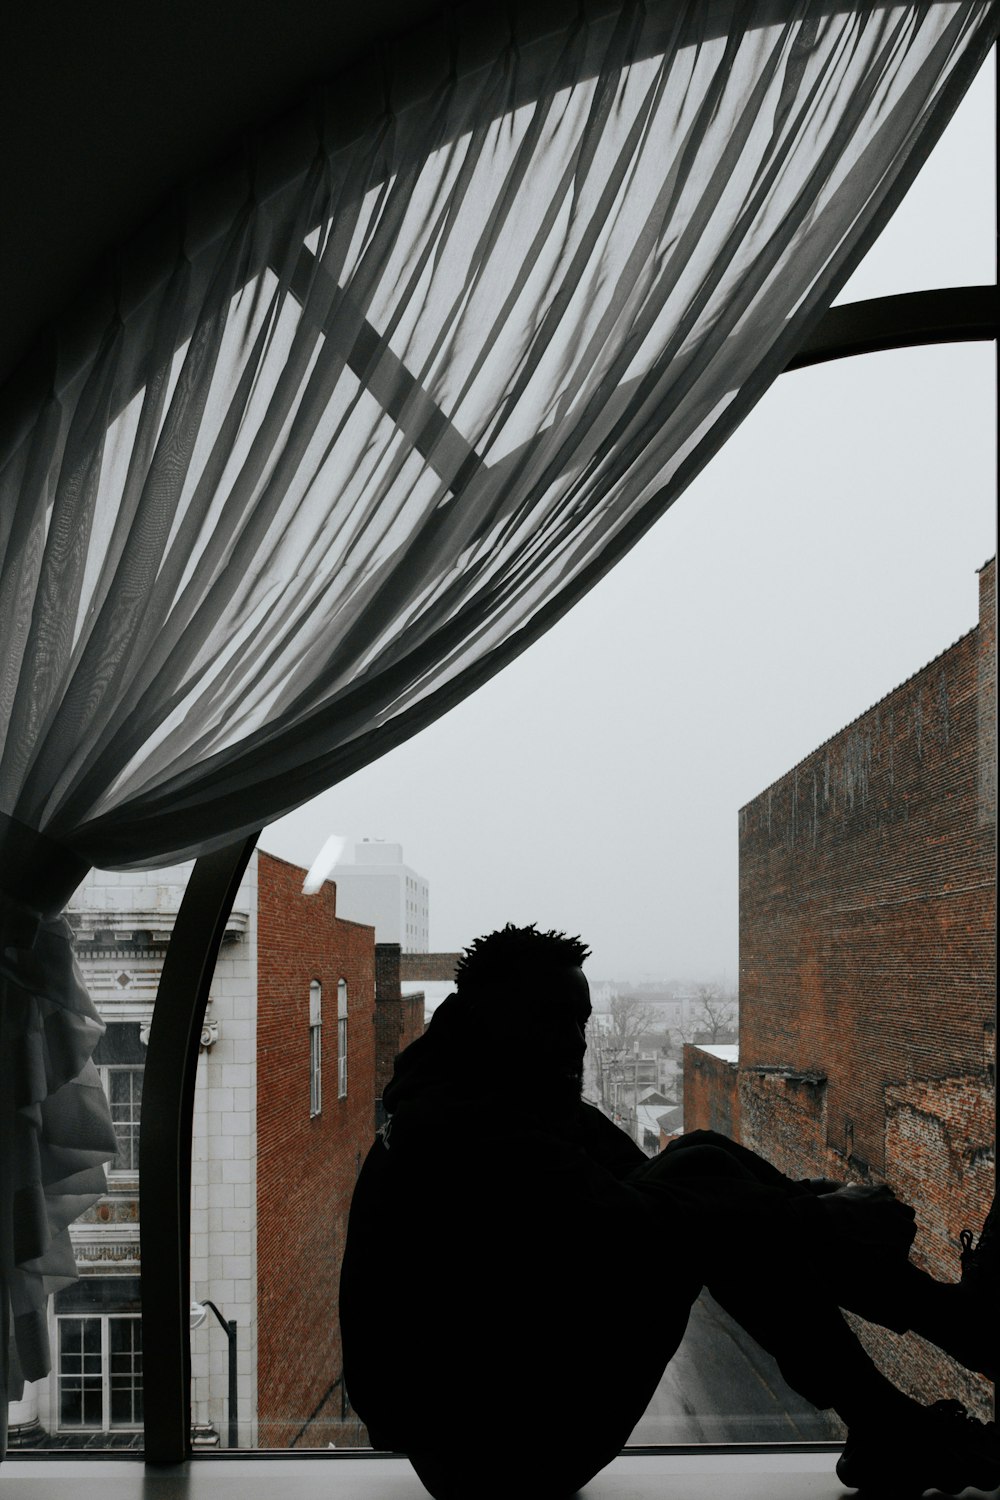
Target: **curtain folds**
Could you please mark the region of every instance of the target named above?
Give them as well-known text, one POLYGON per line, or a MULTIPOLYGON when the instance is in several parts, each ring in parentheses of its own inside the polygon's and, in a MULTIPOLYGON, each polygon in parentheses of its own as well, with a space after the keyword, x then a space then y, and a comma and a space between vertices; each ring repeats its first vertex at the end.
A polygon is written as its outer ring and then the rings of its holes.
MULTIPOLYGON (((526 30, 531 7, 502 6, 471 40, 457 19, 419 85, 386 86, 361 119, 333 88, 283 138, 248 147, 242 167, 166 216, 155 255, 123 253, 103 296, 58 348, 49 385, 6 422, 0 460, 0 812, 0 885, 12 913, 32 906, 4 840, 12 828, 44 834, 51 868, 147 867, 219 848, 300 804, 457 702, 549 626, 660 517, 780 371, 890 215, 998 33, 998 5, 979 0, 854 6, 807 0, 652 1, 575 10, 563 26, 526 30)), ((64 960, 32 959, 63 939, 49 927, 41 947, 4 949, 4 982, 25 999, 3 1040, 47 1090, 5 1113, 2 1168, 42 1184, 50 1204, 72 1200, 75 1164, 41 1162, 61 1118, 60 1092, 80 1076, 96 1037, 93 1014, 64 960)), ((14 1248, 6 1198, 1 1272, 14 1289, 19 1266, 31 1267, 36 1313, 46 1272, 66 1259, 42 1225, 14 1248)), ((99 1110, 76 1136, 80 1181, 114 1146, 99 1110)))

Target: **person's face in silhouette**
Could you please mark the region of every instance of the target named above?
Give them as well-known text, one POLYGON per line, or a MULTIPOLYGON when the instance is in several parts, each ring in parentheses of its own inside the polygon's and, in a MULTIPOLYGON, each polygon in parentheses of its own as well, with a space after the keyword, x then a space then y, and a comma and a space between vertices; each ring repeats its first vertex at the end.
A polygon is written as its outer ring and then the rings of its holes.
POLYGON ((582 1092, 585 1028, 591 1012, 588 984, 581 967, 565 967, 517 977, 507 976, 476 996, 485 1049, 483 1060, 486 1072, 501 1067, 506 1087, 537 1102, 561 1107, 579 1101, 582 1092))
POLYGON ((584 1057, 586 1049, 585 1030, 591 1011, 588 983, 582 969, 578 967, 557 970, 543 977, 538 984, 538 993, 533 1002, 530 1048, 534 1053, 538 1070, 562 1093, 564 1087, 578 1099, 582 1090, 584 1057))

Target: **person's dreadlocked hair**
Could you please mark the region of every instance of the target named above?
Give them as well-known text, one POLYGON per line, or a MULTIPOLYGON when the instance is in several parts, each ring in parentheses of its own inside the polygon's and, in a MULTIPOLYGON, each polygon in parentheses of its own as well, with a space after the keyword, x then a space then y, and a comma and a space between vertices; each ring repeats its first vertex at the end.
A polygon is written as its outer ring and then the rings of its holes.
POLYGON ((571 937, 559 931, 539 931, 535 923, 519 928, 508 922, 503 928, 476 939, 464 951, 455 968, 456 987, 461 995, 494 988, 500 983, 563 969, 580 967, 590 955, 590 950, 579 937, 571 937))

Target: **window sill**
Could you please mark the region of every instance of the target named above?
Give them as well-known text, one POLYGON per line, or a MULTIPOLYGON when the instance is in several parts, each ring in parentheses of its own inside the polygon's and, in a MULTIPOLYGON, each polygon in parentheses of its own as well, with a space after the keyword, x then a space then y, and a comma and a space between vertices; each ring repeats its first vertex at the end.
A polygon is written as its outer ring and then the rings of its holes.
MULTIPOLYGON (((222 1455, 204 1456, 182 1466, 147 1469, 137 1460, 35 1458, 10 1460, 3 1465, 5 1500, 39 1500, 72 1492, 72 1500, 238 1500, 268 1500, 293 1488, 297 1500, 427 1500, 427 1493, 405 1459, 390 1456, 346 1455, 226 1457, 222 1455)), ((581 1500, 660 1500, 671 1492, 688 1500, 838 1500, 847 1493, 835 1477, 836 1451, 627 1455, 620 1457, 580 1492, 581 1500)))

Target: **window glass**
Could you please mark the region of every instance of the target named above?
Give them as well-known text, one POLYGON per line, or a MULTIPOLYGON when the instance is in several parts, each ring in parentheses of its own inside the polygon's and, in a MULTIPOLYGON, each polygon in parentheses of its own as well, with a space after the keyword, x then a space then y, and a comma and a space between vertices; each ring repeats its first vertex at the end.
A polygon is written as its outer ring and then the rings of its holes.
POLYGON ((348 1084, 348 1004, 347 983, 341 979, 338 983, 338 1097, 345 1098, 347 1094, 348 1084))
POLYGON ((34 1395, 39 1410, 34 1443, 23 1446, 65 1448, 142 1447, 142 1335, 137 1276, 91 1275, 55 1294, 52 1321, 54 1368, 50 1380, 28 1388, 34 1395))
POLYGON ((108 1405, 109 1423, 110 1427, 139 1427, 142 1422, 142 1359, 141 1318, 116 1316, 108 1319, 108 1375, 109 1398, 108 1405))
POLYGON ((59 1318, 59 1426, 66 1431, 79 1428, 105 1432, 142 1427, 142 1403, 141 1318, 130 1315, 59 1318))
MULTIPOLYGON (((812 817, 812 759, 851 742, 851 727, 892 694, 924 693, 925 765, 940 741, 940 669, 947 667, 953 754, 978 755, 974 663, 981 567, 995 551, 994 352, 988 345, 897 351, 784 376, 694 489, 633 554, 560 626, 467 704, 315 804, 307 822, 362 836, 376 828, 401 841, 409 865, 436 872, 430 886, 431 952, 450 952, 508 919, 580 932, 596 951, 587 966, 595 1005, 586 1076, 587 1094, 652 1154, 698 1107, 685 1093, 685 1043, 696 1043, 722 1076, 716 1123, 722 1125, 743 1015, 740 930, 759 920, 740 881, 740 814, 805 763, 812 817), (413 811, 414 784, 426 816, 413 811)), ((632 1439, 633 1444, 835 1439, 842 1428, 789 1390, 771 1361, 705 1296, 632 1439)), ((869 1160, 851 1104, 826 1087, 828 1137, 843 1176, 893 1175, 900 1137, 918 1121, 919 1067, 910 1083, 886 1099, 880 1164, 869 1160), (837 1111, 855 1124, 849 1141, 837 1111)), ((989 1037, 980 1030, 955 1047, 977 1110, 987 1108, 989 1037)), ((924 1233, 922 1251, 942 1279, 958 1277, 957 1223, 952 1246, 924 1233)), ((936 1394, 984 1402, 974 1377, 929 1371, 936 1394)), ((622 1316, 620 1295, 594 1267, 594 1317, 622 1316)), ((883 973, 900 972, 908 938, 879 928, 883 973)), ((301 835, 291 819, 264 832, 264 842, 291 859, 301 835)), ((989 950, 963 958, 969 990, 990 986, 989 950)), ((790 1097, 808 1101, 809 1083, 793 1082, 769 1104, 776 1131, 790 1097)), ((897 765, 901 776, 913 724, 898 711, 897 765)), ((296 1446, 320 1445, 327 1429, 320 1422, 296 1436, 296 1446)), ((919 836, 901 880, 912 879, 927 853, 919 836)), ((637 1266, 670 1252, 667 1246, 635 1245, 637 1266)), ((896 1174, 897 1189, 919 1200, 922 1182, 896 1174)), ((811 1157, 785 1161, 792 1175, 813 1176, 811 1157)), ((980 838, 975 805, 966 803, 965 825, 973 842, 980 838)), ((352 1094, 370 1086, 360 1061, 352 1064, 352 1094)), ((853 862, 856 883, 872 865, 874 846, 853 862)), ((971 1131, 954 1148, 973 1155, 984 1143, 971 1131)), ((643 1297, 637 1292, 626 1315, 643 1318, 643 1297)), ((924 996, 906 980, 916 1016, 924 996)), ((926 964, 941 978, 940 949, 926 964)), ((335 1442, 351 1442, 346 1422, 335 1442)))
POLYGON ((103 1407, 102 1320, 98 1317, 61 1319, 59 1325, 60 1387, 60 1425, 64 1427, 103 1427, 103 1407))
POLYGON ((117 1065, 100 1070, 110 1107, 119 1149, 109 1170, 113 1172, 139 1172, 139 1140, 143 1071, 143 1065, 134 1066, 117 1065))
MULTIPOLYGON (((650 1154, 685 1120, 685 1043, 724 1050, 741 1025, 738 813, 977 626, 976 569, 994 552, 994 350, 973 346, 896 353, 785 376, 676 508, 565 621, 464 706, 312 805, 268 830, 241 886, 219 958, 199 1057, 192 1180, 191 1294, 206 1313, 192 1330, 192 1428, 196 1449, 362 1447, 368 1440, 343 1384, 336 1284, 353 1184, 374 1136, 391 1064, 447 985, 405 983, 398 931, 383 942, 377 913, 340 915, 335 873, 314 897, 301 895, 318 825, 361 835, 383 827, 434 880, 420 899, 420 943, 434 905, 433 950, 448 953, 506 919, 580 931, 591 944, 595 1022, 589 1037, 587 1092, 650 1154), (337 1105, 321 1112, 322 985, 337 985, 337 1105)), ((71 909, 83 973, 108 1028, 94 1056, 108 1090, 119 1147, 105 1196, 72 1230, 81 1277, 52 1300, 53 1371, 12 1411, 13 1446, 141 1446, 142 1394, 137 1155, 144 1060, 159 973, 188 866, 171 871, 88 876, 71 909)), ((936 282, 989 280, 978 217, 992 212, 990 66, 925 178, 936 193, 961 188, 961 205, 932 211, 935 234, 915 229, 906 204, 845 295, 854 297, 936 282), (948 273, 909 254, 952 223, 971 257, 950 259, 948 273)), ((756 1351, 740 1346, 747 1387, 771 1393, 762 1407, 714 1387, 706 1372, 733 1359, 733 1329, 706 1298, 692 1339, 672 1364, 633 1441, 769 1440, 829 1435, 834 1429, 795 1402, 756 1351)), ((595 1266, 593 1316, 623 1315, 595 1266)), ((859 1122, 843 1111, 844 1162, 857 1155, 859 1122)), ((894 1101, 901 1130, 919 1111, 911 1097, 894 1101)), ((656 1247, 636 1246, 636 1265, 647 1264, 656 1247)), ((626 1315, 642 1318, 641 1293, 626 1315)))
POLYGON ((321 1011, 322 985, 314 979, 310 984, 310 1113, 313 1117, 321 1112, 322 1104, 322 1015, 321 1011))

